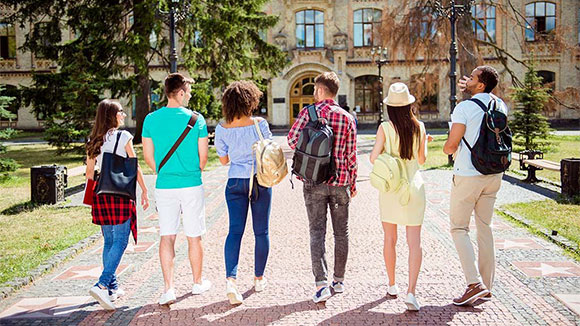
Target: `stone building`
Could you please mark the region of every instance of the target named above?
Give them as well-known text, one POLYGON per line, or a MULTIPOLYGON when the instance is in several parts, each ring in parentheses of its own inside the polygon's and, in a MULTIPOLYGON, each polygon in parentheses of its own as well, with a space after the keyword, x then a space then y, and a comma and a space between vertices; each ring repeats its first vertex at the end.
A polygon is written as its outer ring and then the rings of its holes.
MULTIPOLYGON (((366 0, 272 0, 264 7, 264 12, 281 17, 278 24, 264 34, 268 41, 275 44, 288 53, 291 63, 279 74, 270 78, 264 103, 260 111, 273 126, 284 127, 291 125, 300 109, 307 104, 313 103, 313 78, 321 72, 335 71, 342 80, 337 102, 356 110, 360 124, 376 124, 380 114, 380 102, 379 69, 372 55, 373 46, 382 44, 379 33, 383 11, 401 0, 372 1, 366 0)), ((478 1, 472 12, 486 28, 495 43, 520 60, 527 60, 533 51, 539 63, 537 68, 546 83, 556 91, 562 91, 571 87, 580 87, 580 51, 555 51, 552 43, 542 38, 542 33, 557 29, 563 32, 567 43, 580 44, 580 1, 560 0, 543 1, 525 0, 511 0, 528 21, 536 26, 537 34, 531 29, 524 32, 519 28, 514 28, 512 21, 491 5, 478 1)), ((23 32, 16 26, 0 24, 0 55, 5 59, 0 61, 0 73, 1 83, 15 86, 30 84, 30 71, 56 69, 51 64, 29 53, 22 53, 16 49, 24 42, 23 32)), ((449 83, 448 78, 449 64, 442 60, 436 74, 431 77, 437 85, 436 90, 418 109, 421 119, 432 124, 442 124, 449 119, 449 83)), ((421 74, 424 65, 419 61, 407 60, 398 53, 390 53, 387 48, 386 62, 380 70, 383 81, 382 90, 385 95, 389 84, 396 81, 401 81, 409 84, 412 92, 416 76, 421 74)), ((556 104, 548 107, 544 113, 554 122, 580 119, 580 112, 556 104)), ((43 124, 35 119, 26 108, 20 108, 15 126, 19 128, 37 128, 43 124)), ((509 76, 494 54, 491 47, 481 47, 486 64, 495 66, 502 75, 504 82, 509 81, 509 76)), ((168 70, 157 61, 151 68, 153 80, 161 80, 168 70)), ((513 65, 516 75, 523 77, 526 69, 521 65, 513 65)), ((474 24, 474 33, 480 38, 488 37, 474 24)), ((133 127, 134 121, 129 114, 127 124, 133 127)), ((125 103, 130 106, 131 100, 127 99, 125 103)))

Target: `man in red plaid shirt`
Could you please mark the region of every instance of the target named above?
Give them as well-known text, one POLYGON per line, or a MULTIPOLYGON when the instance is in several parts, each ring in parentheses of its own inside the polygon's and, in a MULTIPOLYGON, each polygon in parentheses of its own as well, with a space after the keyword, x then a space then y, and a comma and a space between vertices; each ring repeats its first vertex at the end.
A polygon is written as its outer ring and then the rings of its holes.
MULTIPOLYGON (((332 154, 336 169, 336 175, 331 177, 327 182, 317 185, 305 182, 303 190, 309 222, 312 267, 317 289, 313 297, 314 302, 326 301, 331 295, 327 278, 327 266, 325 254, 325 239, 327 220, 327 207, 329 207, 334 231, 335 247, 334 280, 331 285, 335 292, 339 293, 344 292, 344 280, 345 268, 348 255, 348 210, 350 199, 356 195, 357 160, 356 151, 356 130, 354 118, 337 104, 334 99, 338 91, 340 84, 338 77, 334 72, 328 72, 317 76, 315 80, 314 93, 316 111, 319 119, 325 119, 333 131, 334 135, 332 154)), ((287 137, 289 146, 295 150, 302 130, 310 120, 307 108, 303 108, 299 114, 287 137)))

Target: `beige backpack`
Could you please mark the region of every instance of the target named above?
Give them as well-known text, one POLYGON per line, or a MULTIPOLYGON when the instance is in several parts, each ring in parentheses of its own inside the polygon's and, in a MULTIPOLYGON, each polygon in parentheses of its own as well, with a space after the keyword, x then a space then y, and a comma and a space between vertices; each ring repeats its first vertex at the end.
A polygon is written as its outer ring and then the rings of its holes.
MULTIPOLYGON (((256 162, 257 162, 256 166, 257 182, 264 187, 271 187, 281 182, 288 173, 287 163, 282 148, 277 143, 270 139, 264 139, 257 120, 253 119, 258 135, 260 139, 253 144, 253 150, 256 162)), ((250 179, 250 197, 252 193, 253 176, 250 179)), ((252 176, 255 174, 252 168, 252 176)))

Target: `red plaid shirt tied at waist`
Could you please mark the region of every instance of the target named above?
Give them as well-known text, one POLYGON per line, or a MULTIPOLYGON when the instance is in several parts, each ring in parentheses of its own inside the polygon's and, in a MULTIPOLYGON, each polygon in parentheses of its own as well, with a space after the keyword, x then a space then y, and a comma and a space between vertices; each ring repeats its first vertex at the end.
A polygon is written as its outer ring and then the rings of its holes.
MULTIPOLYGON (((357 166, 356 129, 355 121, 352 115, 339 107, 335 101, 331 99, 326 99, 315 104, 317 111, 318 117, 326 119, 334 133, 333 156, 335 163, 337 175, 325 183, 334 186, 350 186, 351 193, 356 191, 357 166)), ((298 115, 287 137, 289 146, 295 150, 302 129, 303 129, 310 120, 307 108, 303 108, 298 115)))

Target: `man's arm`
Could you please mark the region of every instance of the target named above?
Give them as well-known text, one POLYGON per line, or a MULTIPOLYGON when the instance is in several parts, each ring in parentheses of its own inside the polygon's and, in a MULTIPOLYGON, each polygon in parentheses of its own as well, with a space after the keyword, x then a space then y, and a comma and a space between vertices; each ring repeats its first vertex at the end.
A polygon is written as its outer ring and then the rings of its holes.
POLYGON ((302 130, 309 120, 308 115, 308 110, 304 107, 301 112, 299 114, 288 134, 287 139, 289 147, 294 150, 296 148, 299 137, 300 131, 302 130))
POLYGON ((198 138, 198 149, 200 165, 200 171, 204 169, 207 163, 208 159, 208 137, 198 138))
POLYGON ((357 193, 356 184, 358 164, 357 161, 357 149, 356 145, 357 137, 356 126, 355 128, 354 117, 349 120, 349 129, 346 140, 346 153, 347 165, 349 173, 350 179, 350 187, 351 197, 355 197, 357 193))
POLYGON ((450 155, 456 152, 458 148, 462 138, 465 134, 466 129, 466 125, 461 123, 453 123, 447 140, 444 145, 443 150, 444 153, 450 155))
POLYGON ((156 163, 154 157, 154 146, 151 138, 143 137, 142 136, 143 153, 145 162, 153 171, 157 172, 156 169, 156 163))

